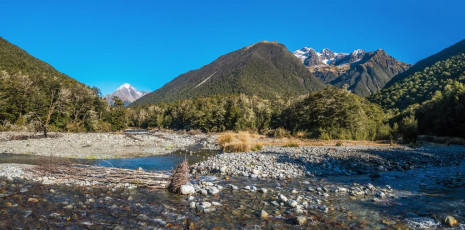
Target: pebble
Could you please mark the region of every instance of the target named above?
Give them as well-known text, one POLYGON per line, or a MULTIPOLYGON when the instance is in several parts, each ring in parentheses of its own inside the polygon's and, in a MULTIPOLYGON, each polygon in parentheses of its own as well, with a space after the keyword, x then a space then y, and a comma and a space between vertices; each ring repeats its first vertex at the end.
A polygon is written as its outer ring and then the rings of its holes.
POLYGON ((260 214, 260 218, 263 219, 265 219, 269 217, 268 211, 267 213, 265 210, 261 210, 260 214))
POLYGON ((297 206, 298 204, 298 202, 294 200, 287 200, 286 204, 290 207, 293 208, 297 206))
POLYGON ((294 224, 299 225, 305 225, 307 222, 307 218, 304 216, 296 216, 298 217, 294 217, 293 220, 294 224))
POLYGON ((212 205, 215 206, 222 206, 222 204, 218 202, 212 202, 212 205))
POLYGON ((211 195, 215 195, 219 193, 220 192, 218 188, 214 187, 213 187, 209 189, 208 188, 208 193, 211 195))
POLYGON ((278 195, 279 200, 283 201, 281 202, 286 202, 288 200, 287 197, 281 194, 278 195))
POLYGON ((197 204, 196 202, 191 202, 190 204, 190 208, 196 208, 197 204))
POLYGON ((35 198, 30 198, 29 197, 28 202, 34 203, 37 203, 39 200, 35 198))

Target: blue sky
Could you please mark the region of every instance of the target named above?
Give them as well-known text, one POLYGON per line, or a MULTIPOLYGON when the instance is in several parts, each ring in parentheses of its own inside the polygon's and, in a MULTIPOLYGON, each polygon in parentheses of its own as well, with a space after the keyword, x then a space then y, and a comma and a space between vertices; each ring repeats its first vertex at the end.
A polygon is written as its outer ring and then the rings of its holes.
POLYGON ((155 90, 180 74, 207 64, 224 54, 262 40, 277 41, 284 44, 291 51, 306 46, 318 49, 327 48, 341 52, 349 52, 358 48, 369 50, 382 48, 399 60, 413 63, 465 38, 465 0, 426 1, 422 0, 361 0, 275 1, 271 0, 263 1, 242 0, 232 1, 170 1, 70 0, 28 0, 0 0, 0 36, 21 47, 34 56, 49 63, 60 71, 88 85, 99 87, 105 95, 127 81, 140 90, 155 90))

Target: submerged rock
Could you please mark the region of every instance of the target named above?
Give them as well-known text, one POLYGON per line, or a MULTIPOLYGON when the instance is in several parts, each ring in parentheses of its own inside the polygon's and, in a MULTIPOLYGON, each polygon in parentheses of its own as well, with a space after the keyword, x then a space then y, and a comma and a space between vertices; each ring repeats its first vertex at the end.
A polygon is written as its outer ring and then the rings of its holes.
POLYGON ((444 220, 444 222, 446 225, 451 227, 458 226, 459 223, 457 219, 456 219, 452 216, 447 216, 444 220))

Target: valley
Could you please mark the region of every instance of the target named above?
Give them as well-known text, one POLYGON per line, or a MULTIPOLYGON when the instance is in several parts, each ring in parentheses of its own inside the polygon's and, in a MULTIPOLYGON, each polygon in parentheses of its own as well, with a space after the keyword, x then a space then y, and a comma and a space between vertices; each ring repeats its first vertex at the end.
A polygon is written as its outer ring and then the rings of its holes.
POLYGON ((3 2, 0 17, 0 229, 317 229, 465 229, 465 52, 463 2, 454 0, 439 4, 432 1, 387 2, 327 1, 134 1, 32 1, 17 0, 3 2))

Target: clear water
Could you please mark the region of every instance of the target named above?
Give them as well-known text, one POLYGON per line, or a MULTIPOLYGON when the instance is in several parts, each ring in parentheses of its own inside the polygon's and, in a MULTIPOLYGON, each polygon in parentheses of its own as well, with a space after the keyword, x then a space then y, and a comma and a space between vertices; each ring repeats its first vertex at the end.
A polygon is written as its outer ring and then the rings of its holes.
MULTIPOLYGON (((215 154, 216 154, 216 151, 204 150, 198 150, 191 154, 185 151, 177 151, 169 155, 157 156, 134 158, 112 159, 104 160, 98 160, 93 162, 89 162, 90 164, 99 166, 112 167, 131 169, 137 169, 140 167, 145 170, 155 171, 162 170, 170 170, 174 169, 177 165, 186 159, 188 160, 189 164, 193 164, 202 161, 215 154)), ((191 149, 186 151, 192 151, 191 149)))

